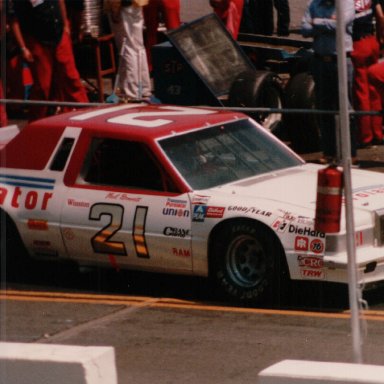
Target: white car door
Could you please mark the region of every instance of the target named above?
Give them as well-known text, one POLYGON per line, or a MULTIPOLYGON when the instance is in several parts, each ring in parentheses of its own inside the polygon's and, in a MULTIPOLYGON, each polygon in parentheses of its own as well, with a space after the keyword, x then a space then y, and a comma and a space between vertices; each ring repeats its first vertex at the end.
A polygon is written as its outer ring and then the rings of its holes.
POLYGON ((166 191, 158 168, 152 169, 151 159, 139 158, 144 147, 131 142, 98 138, 93 141, 81 174, 75 184, 68 189, 62 212, 61 229, 66 248, 70 257, 87 264, 111 264, 115 267, 129 267, 141 269, 169 271, 190 271, 192 267, 191 234, 191 215, 188 194, 177 195, 166 191))

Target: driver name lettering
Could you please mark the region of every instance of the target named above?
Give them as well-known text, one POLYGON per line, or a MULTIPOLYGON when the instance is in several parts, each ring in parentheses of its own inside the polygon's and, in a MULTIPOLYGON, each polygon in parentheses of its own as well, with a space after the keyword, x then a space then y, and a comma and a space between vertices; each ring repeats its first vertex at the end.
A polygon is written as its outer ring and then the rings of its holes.
POLYGON ((120 200, 135 202, 140 202, 142 198, 138 197, 133 197, 128 195, 124 193, 116 193, 110 192, 112 193, 108 193, 105 198, 107 199, 120 200))

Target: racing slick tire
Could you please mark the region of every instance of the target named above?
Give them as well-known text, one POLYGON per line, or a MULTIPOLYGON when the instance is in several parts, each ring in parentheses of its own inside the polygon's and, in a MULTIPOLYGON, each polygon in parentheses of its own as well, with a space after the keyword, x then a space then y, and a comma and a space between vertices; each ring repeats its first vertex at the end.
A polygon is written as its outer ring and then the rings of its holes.
POLYGON ((0 211, 0 223, 1 247, 0 251, 1 257, 1 269, 4 271, 7 278, 17 275, 19 276, 25 273, 29 270, 29 264, 31 261, 25 248, 20 236, 14 223, 4 211, 0 211))
POLYGON ((241 220, 224 225, 216 234, 212 242, 210 265, 211 277, 220 295, 229 300, 243 304, 257 304, 275 299, 280 295, 282 283, 287 281, 288 269, 284 266, 280 244, 270 233, 268 229, 262 225, 246 220, 241 220))
MULTIPOLYGON (((268 71, 261 70, 259 71, 246 71, 237 76, 231 85, 228 100, 229 107, 264 108, 272 108, 281 109, 283 105, 283 92, 282 81, 276 73, 268 71)), ((278 112, 258 112, 252 113, 246 113, 258 122, 266 129, 278 137, 284 140, 282 129, 282 114, 278 112)))
MULTIPOLYGON (((288 134, 292 149, 299 153, 304 153, 315 152, 319 150, 319 145, 320 139, 317 116, 315 114, 297 113, 286 113, 283 119, 284 125, 288 134)), ((315 109, 315 103, 314 82, 311 74, 305 71, 292 76, 285 87, 284 102, 284 108, 291 109, 315 109)))

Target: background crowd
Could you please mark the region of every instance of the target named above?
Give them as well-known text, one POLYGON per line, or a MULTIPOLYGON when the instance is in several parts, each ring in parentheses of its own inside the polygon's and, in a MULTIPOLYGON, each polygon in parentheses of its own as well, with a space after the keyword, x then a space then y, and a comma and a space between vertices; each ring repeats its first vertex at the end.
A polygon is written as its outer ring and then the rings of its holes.
MULTIPOLYGON (((2 70, 2 78, 7 77, 6 88, 0 87, 0 97, 49 101, 88 102, 89 96, 77 68, 73 46, 82 42, 85 37, 82 27, 85 0, 8 0, 0 2, 6 25, 1 31, 6 31, 6 38, 1 37, 2 43, 6 42, 6 70, 2 70)), ((180 13, 180 0, 100 0, 102 4, 103 29, 114 36, 118 66, 115 86, 120 96, 127 101, 151 99, 151 78, 152 64, 151 47, 160 41, 159 26, 161 22, 168 31, 181 26, 180 13)), ((384 91, 384 63, 380 61, 384 36, 383 0, 344 0, 346 40, 345 44, 349 77, 351 107, 361 111, 381 111, 384 91)), ((338 108, 336 33, 337 22, 335 0, 310 0, 304 12, 302 23, 302 36, 313 38, 314 55, 311 70, 315 83, 317 108, 334 110, 338 108)), ((268 35, 290 36, 290 10, 288 0, 206 0, 236 40, 240 32, 268 35)), ((383 143, 383 125, 382 116, 377 114, 360 115, 351 122, 352 157, 355 157, 357 147, 383 143)), ((335 119, 330 115, 323 115, 320 121, 323 157, 322 162, 331 162, 337 154, 335 119)), ((35 120, 53 112, 42 104, 28 108, 29 120, 35 120)), ((3 127, 7 123, 6 108, 0 104, 0 123, 3 127)))

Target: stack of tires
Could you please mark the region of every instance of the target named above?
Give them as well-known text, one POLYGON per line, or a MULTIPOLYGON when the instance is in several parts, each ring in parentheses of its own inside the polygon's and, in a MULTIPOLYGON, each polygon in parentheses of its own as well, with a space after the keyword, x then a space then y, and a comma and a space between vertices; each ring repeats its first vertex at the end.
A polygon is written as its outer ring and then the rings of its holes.
POLYGON ((316 152, 319 148, 319 138, 317 118, 315 114, 302 112, 294 113, 285 113, 273 110, 288 109, 304 109, 302 110, 314 109, 315 105, 314 94, 314 83, 311 75, 306 71, 302 71, 291 75, 286 85, 283 87, 283 81, 276 73, 265 70, 257 70, 240 73, 232 84, 229 94, 228 101, 229 107, 264 108, 270 108, 272 112, 246 112, 265 128, 282 140, 289 143, 293 150, 299 153, 316 152))

